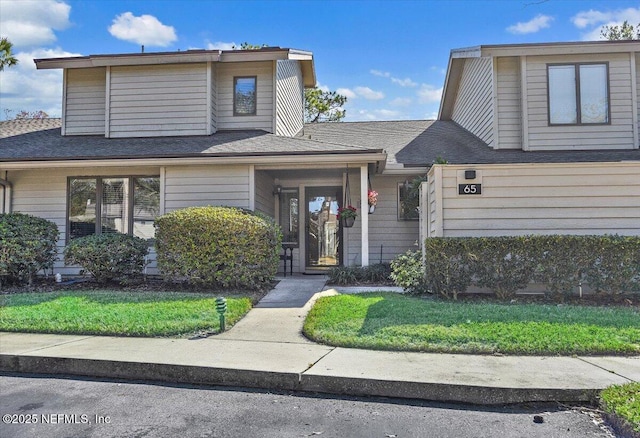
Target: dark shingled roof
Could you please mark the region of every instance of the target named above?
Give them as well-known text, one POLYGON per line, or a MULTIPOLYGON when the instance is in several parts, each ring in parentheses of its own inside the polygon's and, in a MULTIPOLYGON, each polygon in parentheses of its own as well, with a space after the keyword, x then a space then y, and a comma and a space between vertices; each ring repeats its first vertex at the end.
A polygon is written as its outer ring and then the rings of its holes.
POLYGON ((231 131, 221 132, 208 136, 127 138, 106 138, 102 136, 61 136, 60 128, 48 129, 52 120, 48 119, 47 123, 43 122, 44 130, 32 131, 35 120, 24 123, 20 121, 0 122, 0 133, 13 132, 13 136, 0 137, 0 161, 88 159, 133 158, 171 158, 207 156, 257 156, 303 154, 365 153, 381 151, 359 146, 322 142, 296 137, 292 138, 279 136, 256 130, 231 131), (21 123, 27 129, 27 133, 19 133, 21 123))
POLYGON ((401 163, 408 167, 430 165, 440 157, 452 164, 534 163, 599 162, 626 161, 640 161, 640 150, 611 150, 585 151, 575 150, 539 152, 516 150, 494 150, 478 138, 452 121, 426 121, 355 122, 349 123, 328 123, 306 124, 303 136, 314 140, 385 149, 388 154, 387 163, 401 163))
POLYGON ((429 166, 440 157, 453 164, 541 163, 640 161, 640 150, 620 150, 527 152, 519 150, 494 150, 475 136, 451 121, 404 121, 327 123, 307 124, 300 135, 293 138, 278 136, 261 131, 222 131, 209 136, 168 137, 108 139, 102 136, 60 136, 60 119, 0 121, 0 161, 87 159, 130 158, 159 158, 207 156, 272 156, 292 154, 310 154, 359 153, 386 151, 388 164, 402 164, 408 167, 429 166))

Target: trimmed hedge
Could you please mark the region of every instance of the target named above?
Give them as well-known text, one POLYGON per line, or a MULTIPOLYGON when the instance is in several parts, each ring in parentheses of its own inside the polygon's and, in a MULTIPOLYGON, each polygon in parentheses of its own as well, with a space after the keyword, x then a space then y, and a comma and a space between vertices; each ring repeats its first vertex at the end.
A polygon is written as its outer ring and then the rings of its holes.
POLYGON ((278 267, 282 236, 279 226, 271 219, 247 210, 227 207, 209 207, 188 208, 174 211, 157 218, 155 222, 158 268, 166 277, 185 278, 192 283, 228 289, 246 288, 253 289, 261 288, 274 278, 278 267))
POLYGON ((328 274, 328 284, 345 285, 349 285, 365 283, 384 283, 390 280, 391 269, 389 263, 380 263, 367 266, 340 266, 329 269, 328 274))
POLYGON ((18 213, 11 213, 7 214, 0 214, 0 287, 4 283, 22 283, 26 282, 30 285, 38 271, 52 268, 57 252, 57 243, 59 232, 57 227, 53 222, 30 215, 18 213))
POLYGON ((398 257, 392 264, 394 268, 394 279, 399 285, 412 292, 422 292, 413 285, 423 284, 426 291, 457 299, 458 294, 465 291, 471 284, 491 289, 499 299, 513 298, 517 290, 525 288, 532 281, 544 283, 549 295, 559 299, 572 294, 580 284, 587 283, 598 293, 611 295, 640 290, 640 237, 611 235, 592 236, 551 235, 547 236, 513 236, 477 238, 429 238, 425 240, 425 261, 423 269, 416 269, 415 258, 408 258, 407 254, 398 257))
POLYGON ((103 283, 116 280, 120 282, 125 283, 136 277, 141 276, 145 265, 145 257, 150 249, 146 240, 133 236, 116 233, 106 233, 97 235, 90 235, 72 240, 64 250, 65 264, 79 264, 85 271, 89 272, 96 281, 103 283))

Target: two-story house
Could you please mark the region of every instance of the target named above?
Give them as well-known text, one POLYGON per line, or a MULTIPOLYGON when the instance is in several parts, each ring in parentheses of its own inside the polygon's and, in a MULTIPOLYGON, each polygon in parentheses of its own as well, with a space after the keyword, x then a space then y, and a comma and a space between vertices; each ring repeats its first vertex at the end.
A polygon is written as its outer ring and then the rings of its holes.
MULTIPOLYGON (((189 206, 222 205, 256 210, 275 218, 282 227, 286 244, 294 248, 294 269, 301 273, 344 264, 366 264, 388 259, 414 245, 418 234, 417 222, 399 218, 397 197, 406 172, 385 171, 388 156, 383 147, 319 141, 304 133, 304 88, 316 86, 312 53, 297 50, 271 47, 257 50, 192 50, 184 52, 102 55, 34 60, 38 69, 63 69, 62 120, 20 120, 0 122, 0 212, 23 212, 55 221, 60 231, 60 253, 69 240, 94 233, 126 233, 149 239, 154 237, 153 218, 166 212, 189 206), (344 229, 336 218, 337 210, 346 202, 358 206, 359 216, 353 229, 344 229), (367 191, 372 183, 381 196, 375 215, 367 214, 367 191), (370 243, 369 224, 376 220, 382 233, 370 243)), ((60 260, 53 271, 75 275, 79 268, 67 266, 60 260)))

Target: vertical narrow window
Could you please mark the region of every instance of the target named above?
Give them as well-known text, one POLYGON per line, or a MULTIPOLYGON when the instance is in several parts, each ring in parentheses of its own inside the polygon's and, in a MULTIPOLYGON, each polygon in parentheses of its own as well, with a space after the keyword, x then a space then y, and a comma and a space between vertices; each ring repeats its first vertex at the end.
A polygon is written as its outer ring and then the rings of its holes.
POLYGON ((118 233, 127 234, 129 231, 129 217, 127 208, 130 188, 128 178, 102 178, 101 215, 101 233, 118 233))
POLYGON ((279 216, 280 224, 283 234, 283 243, 294 244, 298 244, 299 216, 299 204, 298 191, 294 189, 283 189, 280 195, 279 216))
POLYGON ((68 229, 68 240, 94 234, 96 229, 96 208, 97 204, 96 195, 97 180, 94 178, 73 178, 69 180, 68 211, 69 224, 68 229))
POLYGON ((610 122, 609 114, 608 63, 594 64, 548 65, 548 72, 549 124, 556 124, 560 125, 567 124, 606 124, 610 122))
POLYGON ((254 76, 250 77, 234 77, 234 115, 256 115, 256 98, 257 78, 254 76))
POLYGON ((155 237, 154 219, 158 216, 159 212, 160 190, 159 178, 153 177, 147 177, 145 178, 134 178, 133 226, 133 235, 145 239, 151 239, 155 237))
POLYGON ((419 220, 419 194, 405 183, 398 183, 398 220, 419 220))

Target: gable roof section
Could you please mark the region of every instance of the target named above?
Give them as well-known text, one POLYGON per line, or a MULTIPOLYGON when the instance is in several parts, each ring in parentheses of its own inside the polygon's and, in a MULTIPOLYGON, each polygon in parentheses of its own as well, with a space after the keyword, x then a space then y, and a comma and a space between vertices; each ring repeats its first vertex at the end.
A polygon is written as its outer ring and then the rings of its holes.
POLYGON ((434 163, 438 158, 442 158, 453 164, 563 163, 584 162, 640 161, 640 150, 565 151, 527 152, 520 150, 494 150, 481 140, 452 121, 422 121, 318 123, 305 125, 304 136, 313 140, 347 144, 384 149, 387 153, 387 169, 406 167, 427 167, 434 163))
POLYGON ((294 137, 283 137, 257 130, 221 131, 210 136, 128 138, 111 139, 100 136, 62 136, 60 132, 60 119, 43 119, 41 120, 17 120, 0 122, 0 131, 4 138, 0 138, 0 162, 70 160, 130 159, 139 158, 181 158, 204 157, 240 157, 263 156, 341 154, 376 154, 382 158, 382 150, 354 145, 335 144, 294 137), (40 130, 34 129, 40 124, 40 130), (52 128, 56 123, 58 127, 52 128))

